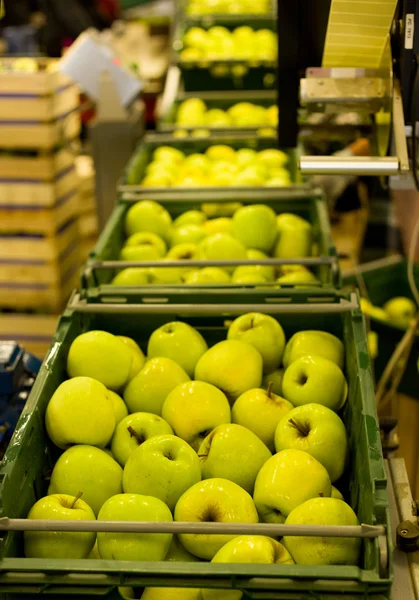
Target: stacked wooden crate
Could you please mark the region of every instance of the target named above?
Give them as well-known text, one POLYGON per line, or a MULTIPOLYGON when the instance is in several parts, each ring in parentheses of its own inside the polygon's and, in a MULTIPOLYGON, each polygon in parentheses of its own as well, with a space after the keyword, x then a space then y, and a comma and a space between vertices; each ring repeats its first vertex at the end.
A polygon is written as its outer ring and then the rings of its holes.
POLYGON ((80 254, 83 263, 85 263, 97 240, 98 230, 98 220, 95 190, 95 172, 92 158, 85 155, 79 155, 76 160, 76 170, 79 180, 79 206, 78 210, 79 214, 80 254))
POLYGON ((80 266, 78 220, 78 204, 79 182, 75 167, 76 153, 71 144, 78 139, 80 131, 79 96, 77 87, 53 68, 53 61, 40 60, 31 73, 31 59, 25 59, 25 71, 20 71, 22 59, 15 69, 13 61, 2 61, 0 72, 0 308, 57 312, 61 310, 72 289, 77 286, 80 266))

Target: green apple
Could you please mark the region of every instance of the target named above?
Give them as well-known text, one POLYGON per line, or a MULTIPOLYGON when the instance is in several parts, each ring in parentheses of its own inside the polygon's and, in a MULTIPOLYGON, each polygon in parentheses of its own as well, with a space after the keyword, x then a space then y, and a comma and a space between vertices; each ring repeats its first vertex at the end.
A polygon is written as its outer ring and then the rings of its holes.
POLYGON ((75 377, 62 383, 56 390, 50 400, 46 409, 45 422, 47 433, 54 444, 60 448, 65 449, 75 444, 87 444, 104 448, 109 443, 115 428, 115 416, 113 404, 104 385, 89 377, 75 377))
POLYGON ((183 42, 185 46, 196 47, 194 48, 206 50, 208 44, 208 32, 200 27, 192 27, 188 29, 183 37, 183 42))
POLYGON ((167 250, 166 244, 162 238, 154 233, 148 232, 140 232, 134 234, 128 238, 125 244, 126 247, 139 246, 148 246, 153 248, 156 250, 160 257, 162 257, 166 254, 167 250))
POLYGON ((221 217, 208 220, 203 224, 203 228, 208 235, 212 235, 220 233, 226 233, 230 234, 232 231, 232 219, 228 217, 221 217))
POLYGON ((117 394, 111 390, 108 390, 108 395, 110 398, 113 406, 115 417, 115 425, 118 425, 119 422, 128 415, 128 409, 122 398, 117 394))
MULTIPOLYGON (((80 559, 87 558, 95 543, 96 536, 94 532, 65 532, 43 531, 26 531, 24 535, 24 553, 26 558, 55 559, 80 559)), ((28 514, 26 519, 33 520, 75 520, 80 521, 89 520, 95 520, 95 516, 92 510, 85 501, 81 500, 79 496, 75 496, 63 494, 56 494, 43 497, 34 504, 28 514)))
POLYGON ((126 246, 121 249, 119 260, 124 261, 153 261, 160 260, 161 257, 156 248, 155 247, 143 244, 145 245, 131 246, 126 246))
POLYGON ((149 339, 147 354, 149 358, 162 357, 169 358, 178 363, 185 371, 189 377, 193 376, 196 364, 205 353, 208 347, 203 337, 196 329, 185 323, 179 321, 175 321, 166 324, 155 330, 149 339))
MULTIPOLYGON (((202 118, 207 108, 206 104, 199 98, 191 98, 184 101, 179 105, 177 113, 177 122, 184 123, 186 118, 192 115, 192 120, 196 117, 199 121, 202 118)), ((197 121, 191 121, 194 123, 197 121)))
POLYGON ((91 551, 87 557, 89 559, 100 560, 100 556, 99 551, 97 546, 97 542, 96 541, 91 551))
POLYGON ((207 219, 206 215, 201 211, 195 210, 191 210, 183 213, 174 220, 173 224, 175 228, 178 228, 190 225, 194 225, 199 226, 204 224, 207 219))
MULTIPOLYGON (((237 165, 241 168, 254 164, 256 161, 257 156, 257 152, 251 149, 243 148, 236 151, 236 159, 237 165)), ((229 113, 233 119, 237 119, 231 111, 239 105, 234 106, 229 109, 229 113)))
POLYGON ((277 226, 278 236, 274 251, 274 256, 278 258, 298 258, 311 256, 313 239, 311 224, 300 216, 288 213, 283 213, 277 216, 277 226))
POLYGON ((202 600, 201 588, 154 588, 147 587, 144 591, 141 597, 142 600, 202 600))
POLYGON ((106 387, 115 391, 125 385, 130 375, 132 363, 132 351, 117 337, 105 331, 89 331, 76 337, 69 349, 67 360, 67 372, 71 378, 79 376, 88 377, 98 380, 106 387))
MULTIPOLYGON (((238 202, 214 202, 212 203, 203 203, 201 208, 208 218, 214 219, 216 218, 231 217, 237 209, 243 205, 238 202)), ((238 168, 234 161, 232 163, 228 161, 223 161, 214 163, 213 168, 215 172, 221 169, 226 169, 233 173, 237 172, 238 168)))
MULTIPOLYGON (((236 271, 239 269, 255 269, 256 272, 261 274, 267 281, 274 281, 275 277, 275 269, 273 266, 263 265, 250 266, 237 267, 236 271)), ((246 253, 249 260, 256 260, 260 259, 265 260, 269 258, 266 254, 259 250, 255 249, 248 249, 246 253)))
POLYGON ((332 485, 331 499, 332 498, 338 499, 344 501, 344 497, 342 493, 334 486, 332 485))
POLYGON ((206 231, 202 226, 198 225, 186 225, 184 226, 175 228, 172 235, 171 244, 173 246, 187 244, 199 244, 207 235, 206 231))
POLYGON ((178 537, 174 534, 171 545, 167 554, 164 561, 173 562, 200 562, 200 559, 194 555, 188 552, 183 546, 178 539, 178 537))
POLYGON ((235 402, 232 409, 232 421, 249 429, 255 433, 259 438, 271 451, 275 450, 274 443, 275 429, 281 419, 293 409, 293 405, 282 397, 273 393, 270 387, 268 390, 260 389, 251 389, 242 394, 235 402))
MULTIPOLYGON (((212 261, 217 260, 246 260, 246 248, 236 239, 230 233, 219 233, 217 234, 210 235, 201 242, 199 246, 200 254, 200 258, 204 260, 208 260, 212 261)), ((229 272, 234 272, 234 266, 230 267, 226 265, 225 269, 229 272)))
POLYGON ((234 179, 233 186, 241 187, 242 186, 252 186, 250 187, 260 186, 264 185, 264 179, 259 170, 256 166, 248 166, 237 174, 237 175, 234 179))
POLYGON ((253 272, 248 272, 246 273, 233 273, 232 279, 232 283, 237 285, 241 284, 243 285, 247 285, 264 284, 268 283, 266 279, 261 274, 253 272))
POLYGON ((133 205, 127 212, 125 220, 125 229, 128 237, 136 233, 143 232, 149 232, 157 234, 167 243, 170 239, 172 220, 170 215, 164 207, 153 201, 143 200, 133 205))
POLYGON ((383 308, 386 313, 389 320, 393 323, 402 327, 409 327, 410 323, 415 316, 417 311, 417 306, 410 298, 404 297, 395 297, 385 303, 383 308))
POLYGON ((188 47, 190 48, 186 48, 180 52, 180 59, 182 62, 195 61, 193 62, 198 61, 204 58, 203 53, 202 51, 196 48, 194 48, 188 47))
POLYGON ((225 424, 217 427, 207 436, 199 447, 198 454, 201 466, 203 480, 215 477, 220 477, 234 482, 251 494, 253 493, 255 479, 262 465, 271 457, 271 453, 262 441, 250 430, 237 424, 225 424))
POLYGON ((130 373, 129 378, 129 382, 136 375, 140 372, 146 362, 146 358, 144 354, 139 346, 132 338, 125 336, 116 336, 126 344, 131 351, 132 355, 132 361, 130 373))
POLYGON ((208 147, 205 153, 210 160, 214 162, 219 161, 225 161, 234 163, 236 160, 236 153, 234 149, 226 145, 218 145, 213 145, 208 147))
POLYGON ((262 388, 266 390, 268 389, 270 382, 271 384, 270 391, 278 396, 282 396, 282 383, 285 370, 281 368, 269 373, 264 375, 262 381, 262 388))
MULTIPOLYGON (((163 561, 171 544, 172 534, 118 533, 107 533, 103 532, 97 534, 98 548, 102 560, 155 561, 163 561)), ((170 510, 162 501, 157 498, 135 494, 117 494, 107 500, 102 507, 97 520, 112 521, 168 522, 172 521, 172 516, 170 510)))
MULTIPOLYGON (((174 284, 179 284, 183 283, 182 278, 182 269, 178 268, 167 267, 161 266, 163 267, 154 267, 149 269, 149 275, 150 283, 155 285, 174 284)), ((161 260, 163 266, 165 259, 161 260)))
POLYGON ((124 467, 123 480, 123 488, 125 493, 133 493, 156 497, 163 500, 172 512, 181 495, 193 485, 201 480, 200 462, 196 453, 189 444, 180 438, 173 435, 160 435, 152 437, 139 446, 129 457, 124 467))
POLYGON ((164 357, 158 357, 148 360, 142 370, 129 382, 124 391, 124 399, 131 413, 138 412, 145 412, 160 415, 163 403, 167 396, 177 385, 190 381, 189 377, 182 367, 172 360, 164 357))
POLYGON ((316 330, 307 330, 298 332, 289 339, 286 345, 283 358, 283 364, 286 369, 292 362, 305 355, 315 354, 334 362, 342 369, 344 365, 344 346, 341 340, 328 332, 316 330))
POLYGON ((185 157, 184 153, 177 149, 170 146, 160 146, 154 151, 153 156, 153 161, 169 164, 178 164, 182 163, 185 157))
POLYGON ((313 354, 301 357, 294 361, 285 371, 283 382, 283 392, 285 397, 295 406, 299 406, 315 402, 336 411, 340 410, 344 404, 346 400, 348 392, 348 386, 344 375, 341 369, 333 362, 320 356, 313 354))
MULTIPOLYGON (((361 547, 361 538, 320 537, 302 537, 284 536, 283 542, 297 564, 308 565, 358 565, 361 547)), ((293 525, 358 526, 359 522, 356 515, 350 506, 340 499, 324 497, 310 499, 296 507, 288 516, 286 524, 293 525)))
POLYGON ((111 449, 115 459, 123 468, 131 454, 141 446, 144 442, 153 437, 173 433, 172 429, 166 421, 157 415, 143 412, 136 412, 124 418, 117 426, 112 441, 111 449))
POLYGON ((122 492, 122 469, 116 461, 98 448, 86 445, 77 445, 68 449, 60 456, 53 469, 48 492, 50 494, 63 494, 76 495, 79 491, 83 493, 83 498, 92 509, 96 516, 105 501, 112 496, 122 492))
POLYGON ((293 449, 288 449, 277 453, 264 464, 256 478, 254 494, 254 501, 260 517, 263 522, 274 523, 283 523, 292 510, 307 500, 320 495, 331 497, 331 482, 327 471, 323 465, 306 452, 293 449))
POLYGON ((270 169, 283 168, 288 162, 288 156, 283 152, 279 150, 275 149, 267 149, 259 152, 257 157, 257 161, 270 169))
POLYGON ((226 128, 230 128, 232 125, 231 119, 225 111, 221 109, 211 109, 207 111, 205 117, 205 121, 206 125, 211 127, 226 128))
POLYGON ((287 274, 282 275, 277 279, 277 283, 284 284, 292 285, 297 284, 296 287, 298 287, 298 284, 302 284, 301 287, 304 287, 303 283, 318 283, 318 280, 312 272, 308 270, 301 270, 285 273, 287 274))
POLYGON ((198 170, 204 173, 210 168, 211 164, 208 158, 204 154, 193 153, 186 157, 182 165, 182 171, 188 171, 191 173, 198 170))
POLYGON ((230 284, 230 277, 228 273, 223 269, 216 267, 204 267, 203 269, 189 273, 185 276, 185 283, 189 285, 214 284, 230 284))
POLYGON ((266 112, 267 119, 268 123, 274 127, 278 125, 279 114, 278 107, 277 105, 273 105, 267 109, 266 112))
POLYGON ((344 424, 338 415, 328 408, 319 404, 311 403, 292 409, 279 423, 275 432, 275 448, 277 452, 286 449, 297 449, 307 452, 321 463, 327 470, 332 482, 338 480, 344 472, 348 451, 348 444, 346 430, 344 424))
POLYGON ((162 416, 172 427, 176 435, 187 442, 197 451, 203 439, 217 426, 231 421, 230 409, 228 401, 224 393, 211 384, 199 380, 180 384, 169 393, 162 407, 162 416))
POLYGON ((149 270, 145 268, 127 268, 120 271, 111 281, 111 285, 126 286, 136 286, 147 285, 149 282, 149 270))
POLYGON ((119 586, 118 588, 118 592, 120 596, 123 600, 135 600, 136 596, 133 588, 125 586, 119 586))
MULTIPOLYGON (((220 549, 211 561, 213 563, 224 563, 235 564, 239 563, 262 564, 294 564, 292 557, 283 545, 275 539, 263 536, 244 536, 239 536, 228 542, 220 549)), ((202 589, 203 600, 241 600, 243 593, 237 590, 228 590, 202 589)))
MULTIPOLYGON (((250 495, 235 483, 221 478, 211 478, 195 484, 181 496, 176 506, 174 514, 175 521, 192 522, 252 523, 259 523, 258 515, 253 501, 250 495)), ((211 560, 220 548, 236 536, 232 535, 196 534, 180 534, 179 539, 185 548, 194 555, 207 560, 211 560)))
POLYGON ((228 331, 227 340, 238 340, 246 342, 256 348, 262 356, 264 373, 268 373, 274 370, 280 365, 285 346, 286 341, 284 332, 281 326, 275 318, 265 314, 253 312, 242 315, 233 321, 228 331))
POLYGON ((243 393, 248 390, 260 386, 262 380, 263 362, 261 354, 250 343, 231 339, 217 343, 206 352, 199 360, 195 369, 195 379, 212 384, 222 390, 232 403, 243 393))
POLYGON ((272 249, 277 236, 277 231, 276 214, 270 207, 262 204, 256 204, 254 205, 244 206, 236 211, 233 217, 233 232, 236 238, 247 248, 257 249, 269 253, 272 249))

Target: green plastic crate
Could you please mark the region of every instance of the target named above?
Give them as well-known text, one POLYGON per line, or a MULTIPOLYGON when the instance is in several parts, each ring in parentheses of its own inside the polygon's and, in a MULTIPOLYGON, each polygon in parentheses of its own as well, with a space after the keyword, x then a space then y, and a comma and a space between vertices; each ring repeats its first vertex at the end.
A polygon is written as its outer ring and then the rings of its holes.
MULTIPOLYGON (((381 307, 389 300, 396 296, 404 296, 413 299, 407 276, 407 261, 401 257, 396 257, 377 261, 361 266, 358 270, 364 282, 370 300, 374 305, 381 307)), ((401 340, 406 330, 402 327, 381 321, 370 316, 370 329, 378 334, 378 355, 374 362, 374 369, 377 383, 397 345, 401 340)), ((418 370, 419 350, 419 338, 417 335, 409 357, 405 373, 400 383, 399 392, 419 399, 419 374, 418 370)), ((345 286, 359 286, 355 275, 345 276, 343 282, 345 286)), ((419 285, 419 264, 414 267, 415 284, 419 285)))
MULTIPOLYGON (((346 374, 349 384, 349 396, 342 415, 348 431, 350 454, 346 475, 339 485, 362 523, 387 526, 387 535, 379 540, 375 538, 364 538, 360 566, 322 566, 141 562, 89 560, 42 560, 22 558, 22 534, 10 533, 0 539, 0 597, 4 600, 28 600, 30 594, 82 595, 111 596, 117 585, 189 587, 238 587, 246 592, 244 598, 272 600, 312 599, 320 600, 389 599, 391 583, 391 542, 386 482, 363 317, 358 307, 356 295, 349 297, 336 293, 324 298, 325 303, 311 302, 308 295, 292 306, 281 303, 263 309, 280 320, 288 339, 294 332, 303 329, 322 329, 337 335, 344 341, 346 352, 346 374)), ((12 518, 25 517, 33 503, 46 492, 48 478, 57 450, 48 439, 44 429, 44 416, 48 402, 56 388, 66 377, 66 358, 71 343, 78 334, 93 329, 103 329, 119 335, 130 335, 145 349, 148 338, 154 329, 169 321, 180 319, 199 329, 211 346, 226 337, 225 318, 260 308, 262 296, 252 305, 231 303, 221 308, 214 304, 189 307, 171 304, 171 297, 168 305, 125 306, 109 304, 102 307, 79 305, 74 298, 59 324, 57 332, 23 412, 0 469, 0 515, 12 518)))
MULTIPOLYGON (((202 295, 210 295, 214 301, 223 302, 227 296, 236 295, 251 297, 255 289, 253 285, 240 286, 236 285, 163 285, 129 286, 125 287, 109 285, 117 270, 112 266, 106 266, 106 262, 118 260, 121 248, 126 238, 124 230, 125 215, 132 203, 120 202, 112 214, 96 245, 84 270, 82 281, 83 294, 91 302, 97 302, 104 298, 117 297, 125 302, 138 301, 147 296, 165 293, 169 289, 181 298, 194 298, 197 302, 202 295)), ((308 284, 314 295, 324 295, 324 289, 336 288, 340 287, 340 275, 338 258, 332 241, 326 204, 322 196, 311 190, 304 199, 296 200, 263 200, 277 213, 292 212, 308 220, 313 225, 314 241, 318 251, 311 268, 319 280, 320 285, 308 284)), ((174 219, 187 210, 200 209, 200 202, 178 200, 162 201, 162 203, 174 219)), ((268 296, 288 296, 294 286, 288 285, 280 289, 274 284, 267 284, 264 288, 268 296)), ((247 204, 256 203, 253 197, 247 204)), ((161 260, 156 265, 166 266, 161 260)), ((126 263, 120 261, 121 269, 126 263)), ((136 266, 144 266, 139 261, 136 266)))

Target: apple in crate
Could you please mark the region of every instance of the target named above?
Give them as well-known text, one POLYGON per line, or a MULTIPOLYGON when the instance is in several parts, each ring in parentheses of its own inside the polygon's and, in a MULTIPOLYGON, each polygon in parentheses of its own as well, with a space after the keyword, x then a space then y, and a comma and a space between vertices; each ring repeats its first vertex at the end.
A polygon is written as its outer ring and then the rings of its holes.
POLYGON ((125 336, 116 336, 126 344, 131 351, 132 355, 132 361, 131 368, 129 376, 129 381, 136 375, 137 375, 144 366, 146 359, 143 352, 139 346, 132 338, 125 336))
POLYGON ((286 345, 283 358, 283 364, 286 369, 294 361, 303 356, 315 354, 336 363, 342 369, 344 365, 344 347, 342 341, 334 335, 324 331, 312 330, 296 332, 289 340, 286 345))
POLYGON ((130 207, 126 215, 125 222, 125 228, 127 236, 132 236, 133 234, 141 232, 154 233, 163 239, 166 243, 170 242, 172 226, 172 220, 170 215, 164 207, 153 201, 144 200, 137 203, 130 207))
POLYGON ((111 399, 114 411, 115 418, 115 422, 116 426, 124 417, 128 416, 128 409, 122 398, 117 394, 111 390, 108 390, 108 395, 111 399))
POLYGON ((247 248, 255 249, 270 253, 274 245, 277 235, 277 225, 275 212, 268 206, 260 204, 245 206, 238 209, 233 216, 233 231, 236 238, 247 248))
POLYGON ((274 251, 275 258, 300 258, 312 256, 312 228, 309 222, 297 215, 288 213, 283 213, 278 216, 276 221, 277 225, 278 237, 274 251))

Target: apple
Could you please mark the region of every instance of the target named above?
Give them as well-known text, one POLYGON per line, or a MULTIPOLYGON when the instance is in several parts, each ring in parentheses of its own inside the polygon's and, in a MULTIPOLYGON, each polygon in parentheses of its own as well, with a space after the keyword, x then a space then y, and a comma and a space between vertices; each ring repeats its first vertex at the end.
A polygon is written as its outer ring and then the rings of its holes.
POLYGON ((231 128, 232 124, 231 120, 227 113, 223 110, 214 108, 207 111, 205 118, 205 124, 211 127, 226 128, 231 128))
MULTIPOLYGON (((250 266, 237 267, 236 271, 239 269, 255 269, 257 273, 259 273, 268 281, 273 281, 275 278, 275 269, 273 266, 265 265, 248 265, 250 266)), ((255 249, 248 249, 246 253, 249 260, 256 260, 260 259, 265 260, 269 258, 266 254, 259 250, 255 249)))
POLYGON ((178 108, 177 118, 182 120, 184 116, 190 114, 190 113, 198 115, 202 115, 207 109, 206 103, 199 98, 189 98, 181 103, 178 108))
POLYGON ((332 498, 338 499, 344 501, 344 497, 342 493, 334 486, 332 485, 331 499, 332 498))
POLYGON ((230 284, 230 277, 228 273, 223 269, 216 267, 204 267, 203 269, 189 273, 185 276, 185 283, 189 285, 216 284, 230 284))
MULTIPOLYGON (((165 208, 156 202, 152 201, 143 200, 132 205, 127 212, 125 220, 125 229, 128 237, 136 233, 143 232, 150 232, 159 235, 166 243, 170 241, 170 236, 172 224, 171 216, 165 208)), ((158 150, 162 150, 161 146, 158 150)))
MULTIPOLYGON (((255 163, 257 158, 257 152, 251 149, 243 148, 236 151, 236 161, 239 167, 245 167, 251 165, 255 163)), ((240 105, 241 104, 237 104, 232 107, 228 111, 233 120, 237 120, 237 110, 240 105)))
MULTIPOLYGON (((154 267, 149 269, 149 273, 150 283, 155 285, 174 284, 182 284, 182 269, 178 268, 167 267, 161 266, 163 267, 154 267)), ((164 258, 161 263, 164 264, 164 258)))
POLYGON ((204 230, 202 226, 196 225, 186 225, 181 227, 175 228, 172 236, 171 245, 173 246, 187 244, 197 244, 203 240, 207 235, 206 231, 204 230))
POLYGON ((389 320, 393 323, 402 327, 408 328, 417 311, 417 305, 410 298, 404 297, 395 297, 386 302, 383 308, 386 313, 389 320))
POLYGON ((60 448, 65 449, 75 444, 87 444, 103 448, 109 443, 115 428, 115 415, 112 401, 105 386, 98 381, 89 377, 75 377, 60 384, 49 401, 46 411, 45 422, 47 433, 53 443, 60 448))
POLYGON ((273 393, 270 386, 268 390, 260 389, 251 389, 242 394, 235 402, 232 409, 232 421, 249 429, 258 436, 261 441, 268 447, 270 451, 275 451, 274 441, 275 431, 276 427, 283 417, 288 414, 293 409, 293 405, 282 397, 273 393))
POLYGON ((253 272, 248 272, 246 273, 233 273, 232 279, 232 283, 237 285, 241 284, 243 285, 247 285, 264 284, 268 283, 266 279, 261 274, 253 272))
MULTIPOLYGON (((273 538, 262 536, 258 536, 243 535, 235 538, 223 546, 212 559, 211 563, 224 563, 235 564, 239 563, 262 564, 294 564, 292 557, 283 545, 273 538)), ((238 590, 230 590, 202 589, 203 600, 241 600, 243 593, 238 590)))
POLYGON ((282 383, 285 370, 281 368, 269 373, 264 375, 262 381, 262 388, 266 390, 268 389, 270 382, 271 386, 270 391, 278 396, 282 396, 282 383))
POLYGON ((379 340, 378 335, 376 332, 372 331, 367 331, 367 338, 368 348, 371 360, 375 360, 378 356, 379 350, 379 340))
POLYGON ((126 246, 121 249, 119 260, 124 261, 153 261, 160 260, 161 257, 157 250, 152 246, 147 245, 143 245, 133 246, 126 246))
POLYGON ((160 162, 168 164, 180 164, 184 160, 185 156, 183 152, 177 149, 170 146, 160 146, 154 151, 153 156, 153 161, 160 162))
POLYGON ((273 105, 266 110, 266 115, 268 123, 268 124, 274 126, 272 127, 277 127, 278 123, 279 114, 278 107, 277 105, 273 105))
POLYGON ((111 281, 111 285, 126 286, 136 286, 147 285, 149 282, 149 270, 145 268, 127 268, 120 271, 111 281))
POLYGON ((175 228, 178 228, 190 225, 197 225, 195 226, 203 225, 207 219, 206 215, 201 211, 195 210, 191 210, 183 213, 174 220, 173 224, 175 228))
POLYGON ((147 246, 154 248, 157 252, 160 257, 162 257, 166 254, 167 250, 166 244, 162 238, 154 233, 148 232, 140 232, 134 234, 128 238, 125 244, 126 247, 147 246))
MULTIPOLYGON (((100 555, 103 560, 153 561, 163 561, 172 541, 172 534, 134 533, 107 533, 103 532, 97 534, 98 547, 100 555)), ((109 521, 130 521, 169 522, 173 520, 170 510, 162 501, 157 498, 135 494, 117 494, 107 500, 102 507, 98 516, 98 520, 109 521)))
POLYGON ((257 349, 263 358, 263 370, 265 374, 273 371, 280 365, 285 346, 286 341, 284 332, 281 326, 275 318, 261 313, 253 312, 242 315, 233 321, 228 331, 227 340, 239 340, 248 343, 257 349))
MULTIPOLYGON (((292 285, 296 284, 313 283, 318 283, 318 280, 312 272, 308 270, 301 270, 285 273, 287 274, 282 275, 277 279, 277 283, 284 284, 292 285)), ((302 284, 301 287, 305 287, 302 284)), ((298 285, 295 286, 298 287, 298 285)))
POLYGON ((92 509, 96 516, 105 501, 112 496, 122 492, 122 469, 116 461, 102 450, 93 446, 83 445, 76 445, 65 451, 58 459, 53 469, 48 490, 48 494, 63 494, 76 495, 79 491, 83 493, 83 499, 92 509))
POLYGON ((226 233, 230 234, 232 231, 232 219, 228 217, 221 217, 208 220, 203 224, 203 228, 207 235, 213 235, 219 233, 226 233))
POLYGON ((298 258, 311 256, 312 252, 312 245, 313 241, 312 228, 310 223, 297 215, 287 213, 283 213, 277 216, 277 225, 278 237, 274 251, 274 256, 278 258, 298 258))
POLYGON ((173 433, 172 429, 166 421, 157 415, 143 412, 136 412, 124 418, 117 426, 112 441, 111 449, 116 461, 123 467, 132 453, 140 447, 144 442, 153 437, 173 433))
POLYGON ((307 330, 295 333, 288 341, 286 345, 283 357, 283 364, 286 369, 292 362, 305 355, 315 354, 334 362, 342 369, 344 365, 344 347, 341 340, 328 332, 315 330, 307 330))
POLYGON ((144 590, 140 600, 202 600, 201 588, 159 588, 157 587, 153 588, 149 587, 144 590))
MULTIPOLYGON (((87 558, 95 543, 96 536, 94 532, 65 532, 43 531, 25 531, 24 536, 24 553, 26 558, 55 559, 80 559, 87 558)), ((75 496, 63 494, 54 494, 42 498, 33 505, 26 518, 30 520, 95 520, 95 515, 86 502, 81 499, 79 495, 75 496)))
MULTIPOLYGON (((214 202, 212 203, 203 203, 201 208, 208 218, 212 219, 230 217, 233 215, 236 210, 242 206, 242 203, 238 202, 214 202)), ((213 170, 216 171, 223 169, 227 170, 232 173, 236 173, 238 169, 237 164, 227 161, 219 161, 213 164, 213 170)))
POLYGON ((140 412, 145 412, 160 415, 163 403, 168 395, 177 385, 190 381, 189 377, 182 367, 172 360, 164 357, 158 357, 148 360, 142 370, 129 382, 124 391, 124 399, 131 413, 140 412))
MULTIPOLYGON (((310 565, 357 565, 359 560, 361 545, 361 538, 320 537, 304 537, 284 536, 283 543, 297 564, 310 565)), ((286 524, 292 525, 359 526, 359 520, 350 506, 340 499, 324 497, 310 499, 296 507, 288 516, 286 524)))
POLYGON ((340 410, 344 404, 346 400, 348 392, 348 386, 344 375, 341 369, 333 362, 320 356, 314 354, 301 357, 296 360, 285 370, 283 382, 283 392, 285 397, 295 406, 299 406, 315 402, 336 411, 340 410))
POLYGON ((197 451, 203 439, 217 426, 231 421, 230 409, 228 401, 224 393, 211 384, 200 381, 193 381, 179 385, 171 391, 164 402, 162 409, 162 416, 170 425, 173 429, 175 434, 187 442, 197 451))
POLYGON ((259 170, 256 166, 248 166, 237 174, 237 175, 234 179, 233 185, 238 187, 245 186, 252 186, 250 187, 258 186, 262 186, 264 183, 264 179, 259 170))
POLYGON ((181 167, 182 171, 188 171, 192 173, 195 171, 199 170, 204 173, 210 168, 211 164, 209 160, 205 155, 197 153, 193 153, 186 157, 181 167))
POLYGON ((208 349, 206 342, 200 333, 188 324, 179 321, 175 321, 166 324, 154 331, 149 339, 147 353, 149 358, 162 357, 169 358, 178 363, 185 371, 189 377, 193 376, 196 364, 208 349))
POLYGON ((199 27, 192 27, 188 29, 183 37, 183 42, 185 46, 195 47, 199 49, 206 49, 208 42, 208 32, 203 29, 199 27))
POLYGON ((283 152, 279 150, 275 149, 267 149, 259 152, 257 157, 257 161, 270 169, 283 168, 288 162, 288 156, 283 152))
POLYGON ((180 52, 180 60, 183 62, 194 61, 192 62, 198 61, 203 58, 203 54, 201 50, 194 48, 188 47, 190 48, 186 48, 180 52))
POLYGON ((346 430, 343 422, 337 414, 325 406, 319 404, 311 403, 292 409, 279 423, 275 432, 275 448, 277 452, 286 449, 297 449, 307 452, 316 459, 327 469, 331 482, 338 480, 344 472, 348 451, 348 444, 346 430))
POLYGON ((96 379, 108 388, 116 391, 127 383, 131 371, 132 361, 132 353, 125 343, 110 333, 103 331, 89 331, 76 337, 70 347, 67 359, 67 372, 71 378, 80 376, 96 379))
POLYGON ((238 424, 225 424, 217 427, 207 436, 199 447, 198 454, 201 466, 203 480, 215 477, 220 477, 234 482, 251 494, 253 493, 255 479, 262 465, 271 457, 271 453, 262 441, 250 430, 238 424))
POLYGON ((244 206, 236 211, 233 217, 233 232, 236 238, 247 248, 257 249, 269 253, 272 249, 277 236, 276 214, 270 207, 262 204, 256 204, 254 205, 244 206))
POLYGON ((129 377, 129 381, 136 375, 140 372, 144 365, 146 361, 144 354, 139 346, 132 338, 125 336, 116 336, 121 340, 130 348, 132 355, 132 361, 130 373, 129 377))
POLYGON ((99 551, 97 546, 97 542, 96 541, 91 551, 87 557, 89 559, 100 560, 100 556, 99 551))
POLYGON ((254 501, 260 517, 263 522, 274 523, 284 523, 285 519, 293 509, 309 499, 321 495, 331 497, 331 482, 327 471, 324 466, 309 454, 300 450, 288 449, 277 453, 268 460, 260 470, 255 482, 254 501))
MULTIPOLYGON (((246 248, 236 239, 230 233, 219 233, 217 234, 209 235, 199 244, 200 258, 204 260, 214 261, 215 260, 246 260, 246 248)), ((234 272, 234 267, 226 266, 225 269, 229 272, 234 272)))
POLYGON ((117 588, 120 596, 123 600, 135 600, 136 596, 133 588, 125 586, 120 586, 117 588))
POLYGON ((200 559, 194 555, 188 552, 179 541, 177 536, 173 535, 172 543, 166 556, 164 561, 175 562, 200 562, 200 559))
MULTIPOLYGON (((221 478, 211 478, 195 484, 181 496, 175 508, 174 517, 175 521, 190 522, 254 523, 259 523, 258 515, 253 501, 250 495, 235 483, 221 478)), ((194 555, 207 560, 211 560, 220 548, 236 536, 232 535, 210 534, 180 534, 179 539, 185 548, 194 555)))
POLYGON ((111 400, 113 406, 115 418, 115 425, 118 425, 119 422, 128 415, 128 409, 126 405, 120 396, 111 390, 108 390, 108 395, 111 400))
POLYGON ((212 145, 207 148, 205 154, 212 162, 219 161, 225 161, 234 163, 236 160, 236 153, 234 149, 229 146, 225 145, 212 145))
POLYGON ((200 462, 196 453, 189 444, 180 438, 173 435, 160 435, 152 437, 139 446, 129 457, 124 467, 123 480, 123 488, 125 493, 133 493, 160 498, 173 511, 178 500, 183 493, 193 485, 201 480, 200 462))
POLYGON ((212 384, 222 390, 229 399, 233 402, 243 393, 248 390, 260 386, 262 379, 263 362, 261 354, 250 343, 231 339, 217 343, 206 352, 199 360, 195 369, 195 379, 212 384))

